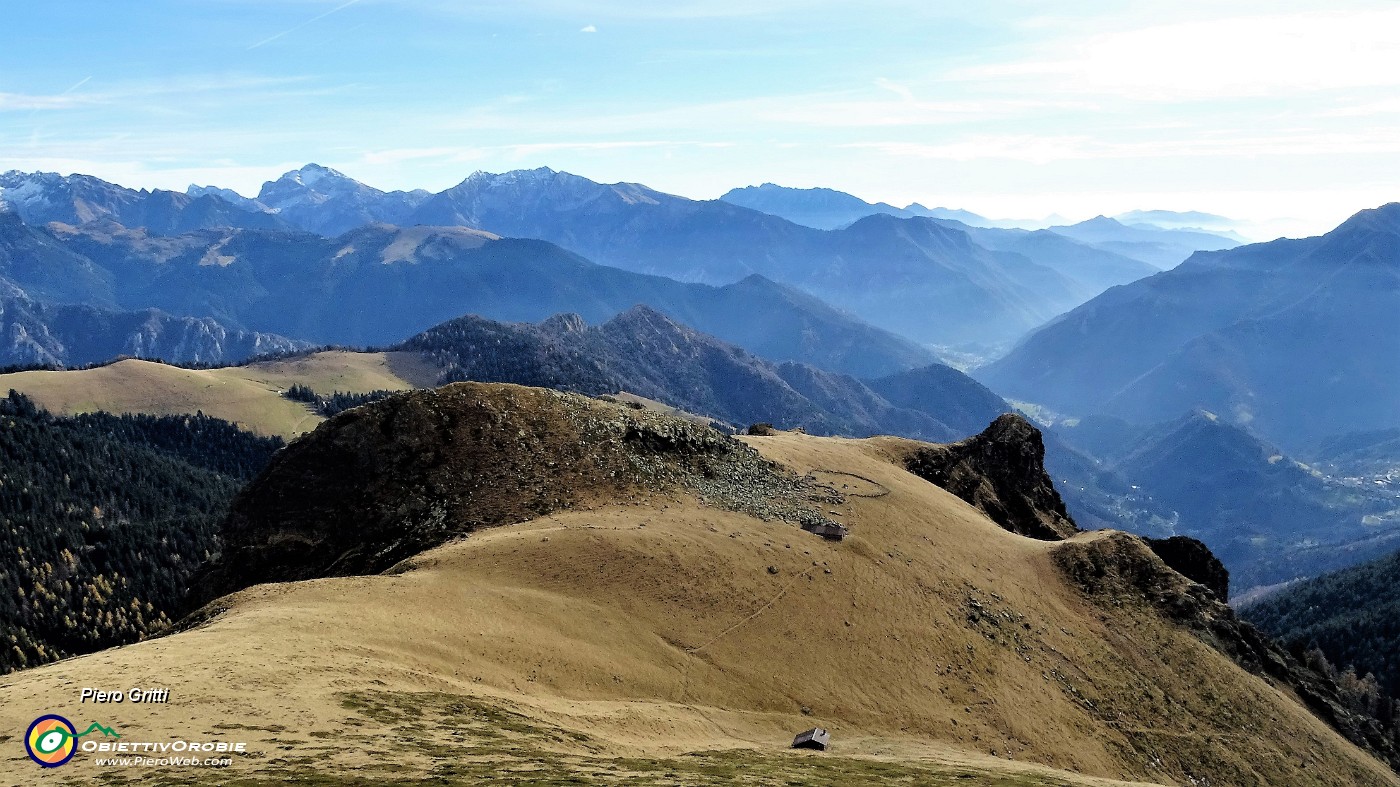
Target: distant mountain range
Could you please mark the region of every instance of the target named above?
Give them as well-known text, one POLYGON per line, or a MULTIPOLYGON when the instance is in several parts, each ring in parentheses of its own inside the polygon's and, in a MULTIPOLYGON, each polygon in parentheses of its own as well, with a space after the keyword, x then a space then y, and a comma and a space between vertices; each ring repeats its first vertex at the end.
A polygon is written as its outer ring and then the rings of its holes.
POLYGON ((1159 272, 1158 266, 1134 257, 1077 241, 1050 230, 997 229, 972 226, 950 220, 940 220, 941 225, 966 232, 977 244, 994 251, 1014 253, 1039 262, 1084 285, 1083 292, 1097 294, 1111 287, 1132 282, 1159 272))
MULTIPOLYGON (((547 240, 605 265, 692 282, 726 286, 755 274, 803 290, 871 323, 923 343, 984 349, 1005 343, 1113 285, 1134 280, 1153 271, 1132 256, 1042 234, 997 236, 983 227, 973 239, 968 228, 990 221, 971 213, 911 206, 885 214, 855 205, 850 213, 863 213, 839 231, 821 231, 724 200, 696 201, 665 194, 638 184, 603 184, 549 169, 473 175, 444 192, 383 192, 314 163, 265 184, 255 200, 214 186, 191 186, 187 194, 135 191, 84 176, 8 173, 0 181, 0 196, 30 224, 112 221, 163 236, 209 228, 299 229, 329 237, 377 223, 469 227, 502 236, 547 240)), ((821 191, 821 199, 867 204, 839 192, 821 191)))
POLYGON ((479 173, 424 202, 408 219, 413 223, 478 227, 504 236, 543 238, 604 264, 689 281, 723 285, 756 274, 801 289, 876 325, 920 341, 939 344, 992 343, 1009 340, 1089 296, 1092 287, 1016 254, 993 252, 975 244, 966 234, 928 220, 873 215, 837 232, 820 231, 722 201, 696 201, 661 193, 638 184, 604 185, 566 173, 543 169, 494 175, 479 173))
POLYGON ((1118 221, 1102 216, 1074 225, 991 219, 963 210, 925 207, 916 203, 901 209, 883 202, 872 204, 850 194, 826 188, 798 189, 769 184, 733 189, 719 199, 818 229, 841 229, 869 215, 889 215, 904 218, 931 218, 970 232, 978 243, 994 250, 1015 251, 1040 264, 1045 264, 1076 279, 1083 279, 1083 266, 1063 261, 1076 255, 1095 257, 1092 264, 1099 267, 1099 275, 1085 281, 1109 281, 1098 290, 1177 265, 1195 251, 1227 249, 1248 242, 1232 231, 1230 219, 1200 212, 1136 211, 1120 216, 1118 221), (1051 232, 1074 242, 1046 248, 1051 232), (1029 230, 1036 239, 1036 243, 1025 243, 1029 230))
POLYGON ((109 223, 47 229, 29 227, 12 216, 0 216, 0 283, 33 299, 120 311, 152 309, 214 321, 234 332, 279 334, 319 344, 382 345, 399 341, 442 321, 472 312, 503 320, 535 321, 561 311, 577 311, 590 320, 603 320, 642 302, 775 360, 795 360, 863 376, 877 376, 932 363, 936 357, 913 343, 858 321, 798 291, 755 277, 722 287, 683 283, 597 265, 543 241, 503 239, 461 228, 367 226, 334 240, 303 232, 206 230, 170 238, 109 223))
POLYGON ((906 218, 921 217, 954 220, 974 227, 1018 227, 1018 222, 993 220, 965 210, 942 208, 927 208, 917 202, 901 208, 885 203, 871 203, 847 193, 827 188, 798 189, 766 183, 761 185, 733 189, 720 197, 722 201, 786 219, 794 223, 818 229, 841 229, 868 215, 883 214, 906 218))
POLYGON ((171 235, 206 228, 292 229, 292 225, 277 215, 230 202, 222 194, 203 192, 195 195, 165 190, 132 190, 86 175, 61 176, 53 173, 25 173, 11 171, 0 174, 0 205, 34 226, 56 221, 73 226, 98 221, 114 221, 128 227, 141 227, 156 235, 171 235))
POLYGON ((1112 216, 1118 221, 1126 225, 1147 225, 1161 229, 1198 230, 1225 235, 1243 243, 1248 241, 1234 231, 1239 222, 1224 216, 1198 211, 1135 210, 1112 216))
POLYGON ((1070 414, 1108 413, 1136 423, 1156 423, 1200 407, 1242 425, 1290 452, 1305 456, 1324 438, 1351 432, 1400 427, 1400 203, 1360 212, 1325 236, 1252 245, 1228 251, 1199 254, 1175 269, 1105 292, 1030 336, 1006 357, 976 372, 977 377, 1004 394, 1070 414))
POLYGON ((1152 265, 1161 269, 1172 268, 1198 251, 1213 251, 1233 248, 1245 242, 1243 238, 1232 234, 1226 235, 1195 229, 1166 229, 1148 224, 1129 225, 1105 216, 1099 216, 1076 224, 1050 227, 1049 231, 1100 249, 1117 253, 1152 265))

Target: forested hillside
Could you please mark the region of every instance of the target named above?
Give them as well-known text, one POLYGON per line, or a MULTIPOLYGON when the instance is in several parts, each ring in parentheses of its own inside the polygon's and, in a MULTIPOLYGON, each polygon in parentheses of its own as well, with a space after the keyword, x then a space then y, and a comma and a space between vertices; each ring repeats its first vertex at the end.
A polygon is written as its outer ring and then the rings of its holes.
POLYGON ((0 401, 0 673, 140 639, 168 627, 192 571, 220 549, 217 528, 235 492, 264 466, 283 441, 239 431, 233 424, 203 415, 165 417, 95 414, 66 418, 54 417, 14 391, 0 401))
POLYGON ((1351 670, 1363 680, 1368 675, 1374 675, 1373 687, 1393 697, 1400 696, 1400 551, 1387 557, 1295 585, 1242 610, 1244 616, 1271 635, 1292 646, 1317 650, 1338 670, 1351 670))

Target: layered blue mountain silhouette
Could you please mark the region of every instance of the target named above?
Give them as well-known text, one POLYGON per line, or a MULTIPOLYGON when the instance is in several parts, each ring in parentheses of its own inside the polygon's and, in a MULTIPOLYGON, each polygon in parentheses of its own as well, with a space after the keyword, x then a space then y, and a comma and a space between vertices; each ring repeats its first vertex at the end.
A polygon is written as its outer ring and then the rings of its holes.
POLYGON ((977 376, 1002 393, 1073 414, 1105 413, 1142 424, 1166 420, 1196 408, 1205 408, 1295 453, 1308 453, 1317 442, 1332 435, 1400 426, 1400 203, 1360 212, 1327 235, 1298 240, 1281 240, 1213 253, 1200 252, 1175 269, 1105 292, 1036 332, 1004 358, 979 371, 977 376))

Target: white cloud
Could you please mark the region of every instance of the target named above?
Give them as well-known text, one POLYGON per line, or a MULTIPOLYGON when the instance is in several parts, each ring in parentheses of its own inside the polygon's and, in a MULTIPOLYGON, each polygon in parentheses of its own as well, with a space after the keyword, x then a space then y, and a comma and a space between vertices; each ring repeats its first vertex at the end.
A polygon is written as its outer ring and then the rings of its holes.
POLYGON ((1391 115, 1400 114, 1400 98, 1389 98, 1379 100, 1353 103, 1320 112, 1319 115, 1323 117, 1340 118, 1363 118, 1384 115, 1391 115))
POLYGON ((1164 140, 1112 141, 1085 135, 978 135, 944 143, 921 143, 902 141, 844 143, 843 148, 872 150, 896 157, 967 161, 998 159, 1040 164, 1057 161, 1205 157, 1314 156, 1332 154, 1400 154, 1400 133, 1386 130, 1352 132, 1299 132, 1275 135, 1226 134, 1164 140))
POLYGON ((443 146, 441 147, 418 147, 377 150, 365 152, 361 158, 364 163, 377 166, 384 165, 396 165, 407 162, 426 160, 436 160, 450 162, 461 162, 470 161, 482 156, 484 152, 480 147, 459 147, 443 146))
POLYGON ((597 33, 597 28, 595 25, 589 24, 580 29, 580 33, 597 33))
POLYGON ((959 69, 949 74, 950 79, 995 84, 1020 90, 1037 88, 1060 93, 1115 95, 1148 100, 1169 101, 1291 95, 1303 92, 1349 88, 1400 86, 1400 6, 1374 10, 1250 16, 1154 26, 1055 42, 1039 55, 1023 59, 959 69))

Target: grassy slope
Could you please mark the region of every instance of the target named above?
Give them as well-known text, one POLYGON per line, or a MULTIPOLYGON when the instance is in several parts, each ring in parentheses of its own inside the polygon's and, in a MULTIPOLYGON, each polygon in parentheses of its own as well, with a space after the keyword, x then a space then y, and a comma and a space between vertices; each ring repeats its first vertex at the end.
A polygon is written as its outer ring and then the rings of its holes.
MULTIPOLYGON (((883 460, 899 440, 858 441, 786 435, 748 440, 770 457, 846 488, 851 497, 835 509, 854 537, 831 544, 787 526, 701 506, 689 498, 655 498, 560 514, 487 532, 424 554, 390 575, 259 586, 222 601, 227 611, 191 632, 10 675, 0 687, 0 771, 37 782, 41 774, 14 739, 39 712, 62 712, 82 726, 99 719, 138 741, 204 736, 248 741, 252 752, 226 771, 162 771, 166 783, 398 783, 432 777, 436 783, 491 783, 792 784, 1104 784, 1086 776, 1182 784, 1187 774, 1209 775, 1209 784, 1400 785, 1400 781, 1271 686, 1241 671, 1198 640, 1129 604, 1104 610, 1092 605, 1060 577, 1051 560, 1055 544, 1012 536, 960 501, 883 460), (169 705, 79 706, 79 686, 170 687, 169 705), (823 755, 787 751, 793 733, 818 723, 833 730, 835 750, 823 755)), ((64 768, 72 779, 91 778, 95 765, 81 757, 64 768)), ((113 782, 154 773, 135 768, 110 773, 113 782)))
POLYGON ((58 415, 96 411, 144 413, 160 415, 202 412, 240 424, 255 432, 291 439, 313 429, 322 419, 301 403, 282 398, 281 391, 298 382, 326 395, 334 391, 365 392, 378 389, 399 390, 431 384, 436 374, 412 353, 362 353, 334 351, 287 360, 208 370, 190 370, 142 360, 126 360, 94 369, 71 371, 31 371, 0 375, 0 393, 13 388, 30 396, 35 402, 58 415))

